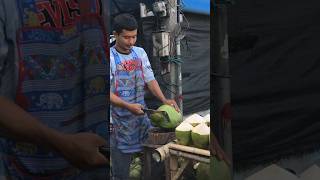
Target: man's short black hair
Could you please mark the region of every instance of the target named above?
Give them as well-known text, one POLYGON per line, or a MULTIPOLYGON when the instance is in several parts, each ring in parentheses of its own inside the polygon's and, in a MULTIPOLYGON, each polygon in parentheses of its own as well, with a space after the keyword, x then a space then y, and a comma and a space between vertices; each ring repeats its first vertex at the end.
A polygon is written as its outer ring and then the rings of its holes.
POLYGON ((138 29, 138 24, 134 16, 130 14, 126 13, 122 13, 124 14, 117 15, 114 19, 113 26, 114 31, 118 32, 116 33, 120 33, 123 31, 121 30, 125 30, 132 31, 138 29))

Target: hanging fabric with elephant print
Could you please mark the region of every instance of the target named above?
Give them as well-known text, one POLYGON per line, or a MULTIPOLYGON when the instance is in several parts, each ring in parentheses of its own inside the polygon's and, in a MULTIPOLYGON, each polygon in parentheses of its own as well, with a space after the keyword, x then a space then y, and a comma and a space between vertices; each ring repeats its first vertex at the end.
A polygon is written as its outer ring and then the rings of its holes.
MULTIPOLYGON (((106 102, 106 96, 107 92, 105 78, 107 74, 106 67, 106 47, 104 27, 101 15, 100 1, 76 0, 18 0, 17 4, 23 26, 18 32, 17 38, 19 53, 19 79, 16 100, 17 104, 49 127, 65 132, 71 133, 85 131, 92 131, 103 137, 107 137, 106 102)), ((8 140, 7 156, 5 162, 12 179, 64 179, 77 170, 59 155, 38 146, 8 140)))

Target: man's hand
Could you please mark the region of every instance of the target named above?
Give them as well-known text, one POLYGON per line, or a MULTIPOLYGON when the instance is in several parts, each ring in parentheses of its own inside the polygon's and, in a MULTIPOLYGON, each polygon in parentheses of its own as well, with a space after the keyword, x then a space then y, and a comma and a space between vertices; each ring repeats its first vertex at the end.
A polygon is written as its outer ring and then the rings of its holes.
POLYGON ((145 113, 142 111, 143 107, 143 105, 136 103, 134 104, 129 104, 127 105, 127 109, 131 112, 136 115, 141 115, 145 113))
POLYGON ((93 133, 65 134, 58 131, 45 125, 11 101, 4 97, 0 97, 0 128, 1 132, 0 134, 8 138, 30 143, 47 148, 50 150, 54 150, 61 154, 65 159, 78 168, 88 168, 103 165, 107 165, 108 161, 99 151, 99 147, 106 144, 106 140, 93 133))
POLYGON ((142 111, 143 105, 137 103, 133 104, 130 103, 123 100, 110 91, 110 100, 113 105, 116 106, 127 109, 128 110, 132 113, 136 115, 141 115, 145 113, 142 111))
POLYGON ((99 152, 99 147, 106 145, 106 140, 95 134, 91 133, 78 133, 76 134, 60 134, 58 139, 56 139, 52 142, 55 149, 67 160, 73 165, 78 168, 83 169, 88 169, 100 166, 106 166, 109 162, 105 156, 99 152))
POLYGON ((175 100, 171 99, 166 99, 162 102, 165 104, 172 106, 176 109, 176 111, 180 112, 180 110, 175 100))
POLYGON ((147 83, 148 87, 152 94, 156 97, 164 104, 166 104, 172 106, 176 109, 176 111, 180 112, 180 110, 175 100, 171 99, 166 99, 160 88, 160 87, 157 81, 155 80, 153 80, 147 83))

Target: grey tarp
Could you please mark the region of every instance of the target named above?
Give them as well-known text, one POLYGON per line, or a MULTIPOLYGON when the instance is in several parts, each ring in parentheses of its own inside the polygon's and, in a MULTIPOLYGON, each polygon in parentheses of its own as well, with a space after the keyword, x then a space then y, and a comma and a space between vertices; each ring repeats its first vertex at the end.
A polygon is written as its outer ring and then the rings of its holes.
MULTIPOLYGON (((184 13, 187 19, 189 24, 189 29, 185 32, 185 36, 181 43, 182 59, 183 63, 182 64, 183 102, 184 114, 188 114, 200 111, 208 110, 210 105, 210 17, 207 15, 196 14, 190 13, 184 13)), ((160 85, 164 87, 166 83, 161 80, 160 75, 159 62, 152 58, 151 35, 153 25, 152 20, 149 20, 148 23, 143 23, 143 33, 144 37, 143 46, 147 51, 152 62, 150 63, 153 65, 155 73, 160 85)), ((158 104, 154 99, 150 101, 150 105, 158 104)), ((187 21, 183 22, 183 27, 187 27, 187 21)))
POLYGON ((236 168, 245 168, 294 155, 299 155, 320 149, 320 108, 319 104, 320 96, 320 53, 319 49, 320 35, 320 4, 318 0, 302 1, 285 0, 281 1, 272 0, 262 1, 243 0, 237 1, 235 5, 230 6, 229 11, 230 62, 232 76, 231 80, 233 116, 232 125, 234 162, 236 168))

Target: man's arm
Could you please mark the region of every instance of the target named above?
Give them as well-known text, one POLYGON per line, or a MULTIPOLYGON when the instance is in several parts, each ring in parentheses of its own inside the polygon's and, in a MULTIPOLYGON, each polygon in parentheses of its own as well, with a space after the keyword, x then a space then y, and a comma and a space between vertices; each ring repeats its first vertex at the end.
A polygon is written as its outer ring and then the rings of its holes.
POLYGON ((156 80, 152 80, 147 83, 148 88, 152 93, 155 97, 156 97, 164 104, 165 104, 169 105, 174 106, 175 109, 179 112, 180 112, 180 110, 176 102, 175 101, 175 100, 170 99, 166 99, 162 92, 160 87, 157 81, 156 80))
POLYGON ((154 96, 158 98, 163 104, 166 104, 172 106, 179 112, 180 112, 180 110, 176 102, 172 99, 168 99, 164 96, 158 83, 154 76, 151 65, 146 52, 141 48, 142 50, 142 54, 141 59, 142 57, 142 63, 145 81, 148 87, 148 88, 154 96))
POLYGON ((98 151, 98 147, 105 145, 106 141, 102 138, 93 133, 64 134, 57 131, 46 126, 32 116, 21 108, 11 101, 5 98, 0 96, 0 129, 2 133, 0 135, 20 141, 32 143, 52 149, 63 155, 70 163, 77 167, 82 168, 88 168, 93 166, 106 165, 108 160, 98 151))

